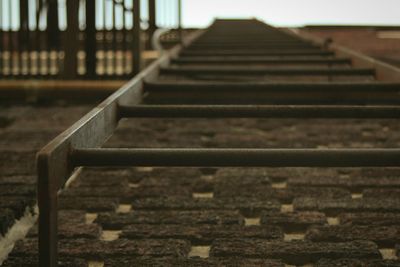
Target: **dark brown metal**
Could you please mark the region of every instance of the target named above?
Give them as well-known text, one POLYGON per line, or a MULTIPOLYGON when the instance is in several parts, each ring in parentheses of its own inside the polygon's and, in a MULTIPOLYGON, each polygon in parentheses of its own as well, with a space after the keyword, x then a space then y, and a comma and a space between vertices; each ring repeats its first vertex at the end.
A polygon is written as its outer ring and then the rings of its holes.
POLYGON ((275 75, 367 75, 371 76, 375 75, 374 69, 366 68, 361 69, 349 68, 326 68, 328 69, 320 68, 279 68, 257 67, 250 67, 246 68, 242 67, 192 67, 186 66, 184 67, 170 67, 162 68, 161 71, 164 74, 178 74, 199 75, 203 74, 222 75, 235 75, 239 74, 246 75, 262 75, 266 74, 275 75))
POLYGON ((75 78, 77 75, 77 69, 78 63, 77 59, 78 45, 78 36, 79 30, 78 19, 79 1, 67 1, 67 24, 68 26, 66 32, 66 36, 69 44, 65 48, 64 72, 64 78, 71 79, 75 78))
POLYGON ((142 59, 141 50, 142 52, 141 36, 140 21, 141 23, 140 16, 141 12, 140 11, 140 0, 134 0, 133 3, 133 51, 132 49, 133 55, 132 53, 133 61, 133 73, 136 74, 140 72, 142 64, 142 59))
POLYGON ((400 149, 330 149, 326 150, 312 149, 155 149, 151 148, 133 149, 105 149, 79 149, 71 151, 71 155, 74 166, 136 166, 191 167, 232 167, 236 166, 249 167, 368 167, 387 167, 391 166, 396 167, 400 167, 400 149))
POLYGON ((148 94, 146 103, 191 104, 199 103, 206 104, 282 104, 371 104, 377 105, 388 104, 400 104, 400 83, 394 83, 373 82, 367 83, 344 82, 282 83, 226 82, 222 83, 196 82, 176 82, 172 83, 168 82, 152 82, 146 83, 145 89, 148 94))
POLYGON ((85 6, 86 16, 85 42, 85 47, 86 59, 85 57, 86 65, 86 75, 90 78, 94 78, 96 75, 96 61, 97 63, 96 56, 96 28, 95 24, 96 18, 96 0, 86 0, 86 8, 85 6))
POLYGON ((120 105, 119 108, 120 117, 124 118, 128 117, 133 118, 143 117, 150 118, 162 118, 166 117, 183 118, 250 118, 248 117, 257 118, 376 118, 400 118, 400 107, 396 106, 324 106, 320 105, 308 106, 285 106, 273 105, 269 106, 261 105, 174 105, 147 105, 125 106, 120 105))

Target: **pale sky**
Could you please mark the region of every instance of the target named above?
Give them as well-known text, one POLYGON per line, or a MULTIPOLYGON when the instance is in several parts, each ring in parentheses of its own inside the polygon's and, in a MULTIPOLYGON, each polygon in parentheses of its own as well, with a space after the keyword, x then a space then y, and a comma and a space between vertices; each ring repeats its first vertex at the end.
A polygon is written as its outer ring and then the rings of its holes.
MULTIPOLYGON (((183 12, 183 27, 206 27, 216 18, 250 18, 254 17, 276 26, 300 26, 310 24, 381 25, 400 25, 400 0, 182 0, 183 12)), ((19 27, 19 1, 13 0, 0 0, 0 28, 7 29, 11 26, 16 31, 19 27)), ((177 27, 177 6, 178 0, 157 0, 157 22, 162 27, 177 27)), ((111 0, 95 0, 97 12, 96 24, 99 29, 103 28, 105 22, 106 28, 111 28, 113 19, 111 13, 112 7, 111 0), (104 21, 104 10, 108 13, 104 21)), ((65 8, 66 0, 57 0, 59 4, 60 28, 64 29, 66 25, 65 8)), ((27 0, 32 11, 29 17, 31 27, 35 29, 35 14, 34 7, 37 0, 27 0)), ((142 19, 146 22, 148 10, 147 0, 141 0, 142 19)), ((122 27, 122 8, 117 6, 116 24, 117 28, 122 27)), ((125 19, 129 29, 132 25, 132 15, 127 11, 125 19)), ((41 30, 45 28, 46 20, 43 16, 39 26, 41 30)), ((133 4, 133 0, 124 0, 129 9, 133 4)), ((81 9, 81 20, 84 21, 84 9, 81 9)))
POLYGON ((186 27, 203 27, 208 25, 216 17, 232 17, 236 18, 243 17, 256 17, 268 23, 279 26, 295 26, 309 24, 345 24, 378 25, 400 25, 400 0, 183 0, 183 22, 186 27))

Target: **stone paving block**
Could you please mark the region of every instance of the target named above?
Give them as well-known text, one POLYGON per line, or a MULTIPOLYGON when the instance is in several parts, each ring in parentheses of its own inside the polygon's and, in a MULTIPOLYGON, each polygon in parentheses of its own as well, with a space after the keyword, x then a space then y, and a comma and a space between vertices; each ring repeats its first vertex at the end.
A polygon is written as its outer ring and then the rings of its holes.
POLYGON ((270 212, 266 212, 261 214, 260 224, 265 225, 274 225, 278 226, 282 228, 287 232, 303 232, 309 227, 313 225, 323 225, 327 223, 327 218, 323 213, 317 212, 302 212, 284 213, 270 212))
POLYGON ((1 208, 0 211, 0 236, 4 235, 13 224, 15 220, 14 213, 11 209, 3 208, 1 208))
POLYGON ((30 149, 36 149, 38 150, 47 144, 51 140, 56 137, 59 132, 53 129, 9 129, 0 133, 0 148, 3 149, 12 148, 16 150, 29 148, 30 149))
POLYGON ((291 203, 294 198, 303 197, 312 197, 317 198, 321 197, 328 198, 344 198, 351 199, 351 192, 343 188, 323 187, 312 187, 300 186, 285 188, 272 188, 268 185, 252 184, 247 185, 223 184, 216 184, 214 187, 214 193, 215 197, 256 197, 262 199, 276 199, 284 203, 291 203))
POLYGON ((400 186, 400 179, 397 177, 363 177, 359 176, 346 178, 335 177, 337 178, 327 177, 318 177, 320 178, 312 177, 303 176, 299 177, 293 177, 288 180, 288 186, 306 186, 329 187, 341 187, 348 188, 355 191, 359 191, 363 189, 370 188, 374 188, 378 187, 380 188, 384 187, 389 188, 396 187, 400 186))
POLYGON ((198 225, 194 226, 178 225, 128 225, 122 229, 121 237, 129 239, 163 239, 167 238, 176 239, 190 240, 192 244, 209 244, 214 240, 218 238, 242 238, 273 239, 283 239, 283 232, 279 227, 271 226, 255 226, 227 225, 198 225))
MULTIPOLYGON (((126 256, 133 257, 170 257, 179 258, 186 257, 191 247, 190 242, 181 240, 173 240, 169 239, 161 240, 135 240, 119 239, 112 241, 108 241, 80 239, 64 239, 59 241, 59 256, 82 258, 93 260, 104 260, 113 257, 122 257, 126 256)), ((26 255, 34 255, 37 253, 38 243, 36 239, 25 239, 16 243, 12 256, 19 257, 26 255)))
POLYGON ((11 117, 9 117, 1 115, 0 118, 0 128, 5 128, 9 126, 13 123, 14 119, 11 117))
MULTIPOLYGON (((2 265, 4 267, 37 267, 38 265, 38 258, 37 256, 33 256, 15 257, 15 256, 7 259, 2 265)), ((88 265, 87 261, 88 260, 69 257, 59 257, 58 260, 58 267, 87 267, 88 265)))
POLYGON ((389 248, 400 242, 400 226, 343 226, 317 226, 309 228, 306 234, 305 239, 315 242, 344 242, 356 240, 367 240, 375 242, 379 247, 384 247, 389 248))
POLYGON ((154 171, 149 172, 147 178, 140 181, 140 186, 161 186, 180 185, 185 186, 193 185, 202 175, 201 171, 197 168, 156 168, 152 170, 154 171))
POLYGON ((206 224, 217 225, 244 225, 244 217, 237 211, 227 210, 220 210, 216 211, 212 210, 184 211, 169 211, 163 210, 161 211, 136 211, 126 214, 105 213, 101 213, 94 222, 99 224, 105 229, 122 229, 124 226, 132 224, 150 224, 154 225, 161 224, 196 225, 202 225, 206 224))
POLYGON ((233 257, 256 258, 273 258, 280 259, 286 263, 295 265, 312 263, 322 258, 334 259, 343 258, 372 259, 380 259, 381 257, 377 246, 373 242, 359 241, 336 243, 331 243, 325 242, 317 243, 305 241, 293 241, 289 242, 257 240, 253 239, 220 239, 213 242, 210 253, 214 257, 233 257))
POLYGON ((315 267, 349 267, 347 266, 356 267, 400 267, 400 261, 396 260, 374 260, 368 259, 370 260, 356 259, 339 259, 335 260, 329 259, 320 259, 315 265, 315 267))
POLYGON ((131 258, 124 258, 120 259, 110 259, 105 261, 105 267, 129 267, 133 266, 154 267, 237 267, 241 266, 252 267, 284 267, 284 265, 281 261, 277 260, 265 259, 240 259, 236 258, 230 259, 198 259, 194 258, 188 259, 172 259, 168 258, 145 260, 135 260, 131 258))
POLYGON ((228 198, 222 199, 210 198, 212 199, 204 198, 197 198, 189 199, 174 197, 168 197, 164 198, 148 198, 135 200, 132 204, 133 209, 142 210, 207 210, 239 210, 248 216, 263 211, 279 211, 281 206, 279 202, 275 200, 262 200, 254 198, 228 198))
POLYGON ((35 200, 32 198, 21 196, 22 197, 6 196, 0 196, 0 209, 8 209, 13 211, 15 218, 15 219, 19 219, 25 212, 27 207, 31 207, 35 204, 35 200))
MULTIPOLYGON (((101 235, 101 229, 98 225, 94 224, 85 224, 83 223, 79 224, 73 223, 69 223, 71 224, 60 224, 58 227, 58 238, 61 239, 98 239, 101 235)), ((37 237, 38 235, 38 229, 36 225, 35 227, 30 230, 28 235, 30 238, 37 237)))
POLYGON ((0 186, 0 196, 28 196, 35 197, 36 193, 36 186, 31 184, 27 184, 27 185, 22 184, 16 185, 17 184, 12 184, 4 185, 4 184, 0 186))
POLYGON ((4 150, 0 150, 0 173, 5 176, 18 175, 31 175, 35 173, 35 155, 36 151, 26 151, 4 150))
POLYGON ((124 202, 128 202, 138 198, 147 198, 164 197, 171 196, 184 197, 191 198, 192 194, 192 190, 190 188, 181 186, 163 187, 144 187, 132 188, 128 186, 104 186, 100 187, 79 187, 69 188, 63 191, 62 194, 63 197, 109 197, 118 198, 124 202))
POLYGON ((383 188, 385 189, 380 188, 376 188, 374 189, 369 189, 363 190, 363 198, 400 198, 400 188, 383 188))
POLYGON ((362 199, 328 199, 306 198, 296 198, 293 203, 295 210, 302 211, 317 211, 324 212, 330 215, 336 215, 342 212, 400 212, 400 199, 378 199, 374 198, 362 199))
POLYGON ((214 179, 216 184, 225 184, 244 185, 248 185, 257 184, 265 186, 266 185, 270 185, 271 182, 269 178, 269 174, 267 170, 263 168, 220 168, 216 173, 214 179))
POLYGON ((59 201, 59 210, 65 209, 68 210, 85 210, 91 212, 112 211, 116 209, 119 204, 119 200, 117 198, 95 197, 72 197, 74 198, 60 196, 59 201))
POLYGON ((36 176, 32 175, 22 175, 12 176, 0 175, 0 184, 1 186, 8 185, 32 185, 36 184, 37 178, 36 176))
POLYGON ((120 169, 114 168, 85 168, 81 172, 76 180, 71 183, 71 187, 76 187, 80 186, 87 187, 100 186, 98 187, 105 186, 128 186, 129 181, 129 177, 134 175, 130 168, 123 169, 125 168, 120 169))
POLYGON ((357 225, 372 225, 370 226, 377 225, 375 226, 381 225, 383 226, 398 225, 400 220, 400 213, 382 212, 356 212, 352 213, 343 213, 339 214, 339 218, 340 224, 357 225))

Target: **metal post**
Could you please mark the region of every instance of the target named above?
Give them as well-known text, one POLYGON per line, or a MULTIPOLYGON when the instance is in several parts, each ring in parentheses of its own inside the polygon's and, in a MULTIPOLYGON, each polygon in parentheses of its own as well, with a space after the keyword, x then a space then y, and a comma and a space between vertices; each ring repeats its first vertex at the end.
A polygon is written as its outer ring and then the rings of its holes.
POLYGON ((57 266, 58 243, 57 236, 58 229, 57 220, 58 214, 57 210, 58 204, 58 198, 57 194, 58 190, 54 173, 51 169, 51 162, 47 157, 39 155, 37 161, 38 183, 38 195, 39 217, 39 262, 38 266, 49 267, 53 267, 57 266))
POLYGON ((156 17, 156 0, 148 0, 148 5, 149 11, 148 9, 149 15, 148 13, 149 19, 149 30, 148 39, 147 48, 151 48, 152 39, 155 31, 157 30, 156 17))
POLYGON ((183 40, 182 23, 182 0, 178 0, 178 31, 179 37, 179 41, 181 44, 183 40))
POLYGON ((132 54, 133 66, 132 70, 134 75, 138 74, 140 72, 141 68, 141 41, 140 14, 140 0, 134 0, 133 3, 133 47, 132 54))
POLYGON ((79 39, 78 38, 79 30, 78 17, 79 5, 79 1, 67 1, 67 21, 66 40, 67 40, 65 48, 64 73, 64 77, 68 79, 72 79, 76 77, 77 73, 77 66, 78 60, 77 62, 78 43, 79 39))
POLYGON ((86 75, 91 78, 95 77, 96 73, 96 30, 95 26, 96 10, 96 0, 86 0, 86 26, 85 37, 86 67, 86 75))

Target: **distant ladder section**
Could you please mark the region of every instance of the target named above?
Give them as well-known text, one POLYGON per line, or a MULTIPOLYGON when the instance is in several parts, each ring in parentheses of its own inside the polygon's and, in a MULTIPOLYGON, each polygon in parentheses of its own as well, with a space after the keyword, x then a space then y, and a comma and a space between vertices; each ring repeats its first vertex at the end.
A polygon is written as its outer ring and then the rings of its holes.
POLYGON ((365 57, 356 57, 357 53, 340 54, 335 50, 305 39, 290 32, 272 27, 256 20, 217 20, 206 30, 197 32, 187 37, 181 45, 175 47, 134 78, 66 131, 42 149, 38 155, 38 200, 40 212, 39 233, 40 266, 57 266, 57 193, 66 183, 77 167, 88 166, 215 166, 246 167, 259 166, 282 167, 335 167, 400 166, 400 148, 384 149, 270 149, 266 148, 252 149, 227 148, 223 149, 203 148, 163 148, 111 149, 101 148, 106 139, 111 136, 122 118, 148 118, 161 117, 184 118, 241 118, 245 117, 270 118, 349 118, 368 119, 400 117, 400 71, 390 69, 392 79, 378 80, 375 71, 384 72, 388 67, 365 57))

